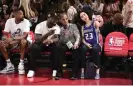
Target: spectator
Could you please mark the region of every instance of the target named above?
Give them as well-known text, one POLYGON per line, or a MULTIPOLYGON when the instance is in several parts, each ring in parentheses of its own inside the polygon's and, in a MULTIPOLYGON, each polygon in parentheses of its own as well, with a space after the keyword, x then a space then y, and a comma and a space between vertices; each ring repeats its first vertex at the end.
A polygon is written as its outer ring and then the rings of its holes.
POLYGON ((64 60, 65 56, 65 52, 69 50, 72 51, 73 66, 72 67, 72 74, 71 78, 72 80, 77 79, 79 60, 79 48, 80 40, 80 36, 77 26, 74 24, 69 23, 68 20, 67 14, 63 13, 62 13, 60 17, 60 20, 63 25, 61 28, 60 40, 59 40, 56 50, 56 58, 55 62, 56 60, 55 64, 56 62, 55 68, 57 69, 57 73, 55 79, 57 79, 57 80, 61 78, 63 75, 63 71, 62 67, 64 60))
POLYGON ((60 29, 58 25, 55 23, 57 23, 56 19, 57 21, 57 16, 53 15, 50 15, 52 16, 47 19, 47 20, 40 23, 36 26, 35 33, 35 43, 32 44, 30 50, 29 65, 29 71, 27 75, 27 77, 33 77, 35 74, 36 64, 35 60, 36 62, 36 58, 40 57, 40 52, 45 50, 49 50, 51 51, 53 55, 52 55, 54 59, 55 54, 54 56, 54 54, 56 50, 55 45, 58 40, 58 36, 60 33, 60 29))
POLYGON ((83 7, 83 9, 87 10, 86 9, 90 10, 94 10, 92 9, 93 5, 93 1, 91 0, 84 0, 83 7))
POLYGON ((80 1, 81 0, 75 0, 75 7, 77 11, 78 12, 82 10, 83 9, 83 5, 82 4, 80 1))
POLYGON ((120 12, 119 6, 119 2, 114 3, 113 0, 105 0, 105 2, 102 15, 103 15, 104 21, 104 22, 108 22, 112 17, 114 14, 120 12))
POLYGON ((93 20, 92 19, 93 12, 89 11, 91 12, 89 12, 85 10, 81 11, 79 15, 80 15, 80 18, 83 22, 84 23, 82 27, 82 37, 83 41, 82 39, 83 44, 81 46, 81 58, 82 56, 81 60, 82 62, 81 69, 81 78, 84 78, 84 66, 86 55, 87 50, 88 52, 88 48, 91 52, 92 58, 96 68, 96 74, 95 79, 99 79, 100 77, 100 71, 99 73, 100 69, 100 57, 99 53, 101 50, 101 49, 99 41, 99 33, 100 35, 99 31, 99 27, 102 25, 100 24, 104 22, 103 21, 102 17, 99 17, 98 22, 96 19, 95 21, 93 20))
POLYGON ((126 28, 127 27, 123 26, 123 17, 121 13, 117 13, 112 17, 114 18, 110 21, 104 24, 101 30, 101 33, 104 38, 110 33, 115 31, 119 31, 125 33, 126 35, 126 28))
POLYGON ((30 0, 20 0, 20 2, 19 7, 23 7, 24 9, 24 13, 26 14, 24 14, 26 18, 31 19, 33 17, 35 17, 35 12, 33 12, 32 8, 31 10, 30 0))
POLYGON ((123 20, 123 25, 126 26, 127 34, 128 38, 133 31, 133 1, 132 0, 128 0, 124 7, 123 8, 122 13, 124 17, 123 20))
POLYGON ((68 19, 71 23, 73 19, 75 14, 77 14, 77 11, 75 7, 74 8, 75 2, 74 0, 69 0, 69 5, 70 3, 69 10, 68 8, 67 13, 68 19))
POLYGON ((102 14, 103 10, 104 4, 102 0, 97 0, 93 3, 93 7, 92 8, 94 11, 99 13, 102 14))
POLYGON ((26 19, 24 19, 23 10, 22 8, 19 8, 15 10, 14 13, 15 18, 8 19, 5 25, 5 30, 4 28, 5 35, 3 37, 3 41, 1 43, 1 47, 0 49, 3 55, 6 60, 7 64, 5 68, 1 71, 0 72, 1 73, 13 73, 14 71, 14 67, 10 60, 8 53, 8 49, 9 50, 16 48, 19 48, 20 50, 20 62, 18 66, 18 70, 19 74, 25 74, 24 65, 24 58, 25 52, 27 45, 27 41, 26 39, 30 30, 30 28, 29 21, 26 19), (9 34, 10 36, 8 39, 9 34))
POLYGON ((120 10, 121 12, 122 10, 124 5, 126 4, 127 0, 120 0, 120 6, 119 4, 120 10))

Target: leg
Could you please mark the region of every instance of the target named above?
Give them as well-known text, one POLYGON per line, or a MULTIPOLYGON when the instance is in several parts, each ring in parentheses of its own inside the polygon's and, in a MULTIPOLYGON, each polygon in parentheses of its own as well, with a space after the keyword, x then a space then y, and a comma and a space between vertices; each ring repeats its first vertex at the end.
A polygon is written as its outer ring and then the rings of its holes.
POLYGON ((101 50, 101 46, 100 48, 99 44, 95 44, 97 45, 94 45, 91 51, 93 52, 91 52, 92 54, 92 58, 94 62, 97 69, 96 70, 96 74, 95 79, 99 79, 100 77, 100 73, 99 75, 100 69, 100 57, 99 53, 101 50))
POLYGON ((0 46, 0 50, 3 55, 6 61, 7 60, 9 59, 8 52, 7 47, 8 49, 9 45, 5 46, 3 43, 5 42, 3 41, 1 41, 0 46))
POLYGON ((27 40, 21 40, 20 45, 20 57, 21 55, 20 59, 23 60, 24 60, 25 52, 25 51, 27 48, 27 42, 28 44, 27 40))
POLYGON ((56 59, 57 63, 56 61, 57 65, 56 63, 57 73, 56 78, 58 79, 62 76, 63 72, 62 69, 63 71, 63 67, 62 66, 64 61, 65 53, 68 49, 66 45, 61 45, 63 46, 59 45, 58 45, 56 49, 57 49, 56 52, 56 59))
POLYGON ((8 52, 7 48, 11 46, 7 45, 6 47, 3 41, 0 41, 0 51, 1 51, 3 55, 6 60, 7 65, 6 66, 1 72, 0 70, 0 73, 14 73, 14 69, 15 69, 9 58, 8 53, 8 52))
POLYGON ((52 68, 53 70, 52 77, 55 77, 57 73, 58 67, 58 55, 56 54, 57 52, 57 48, 56 44, 52 44, 51 46, 52 50, 51 48, 52 56, 51 55, 52 59, 52 68))
POLYGON ((79 52, 80 54, 79 49, 74 49, 76 50, 72 50, 72 54, 73 62, 72 71, 72 75, 71 79, 77 79, 78 74, 79 70, 79 52))
POLYGON ((80 51, 81 53, 80 59, 81 63, 81 78, 84 78, 84 69, 86 56, 86 53, 89 48, 85 45, 83 44, 81 47, 80 51))
POLYGON ((30 55, 28 59, 29 65, 29 71, 27 75, 27 77, 33 77, 35 73, 36 65, 36 58, 40 57, 41 55, 40 54, 42 48, 44 48, 40 45, 35 43, 33 43, 30 48, 30 55))
POLYGON ((24 60, 25 52, 27 48, 27 40, 24 39, 20 41, 20 64, 19 62, 18 68, 19 74, 25 74, 24 64, 24 60))

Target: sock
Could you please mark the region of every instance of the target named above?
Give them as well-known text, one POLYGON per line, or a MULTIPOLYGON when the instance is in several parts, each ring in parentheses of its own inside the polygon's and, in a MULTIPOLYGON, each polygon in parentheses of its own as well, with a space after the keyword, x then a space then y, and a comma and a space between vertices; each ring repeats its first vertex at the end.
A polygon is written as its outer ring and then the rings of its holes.
POLYGON ((24 60, 20 59, 20 63, 24 63, 24 60))
POLYGON ((81 68, 81 73, 84 73, 84 68, 81 68))
POLYGON ((12 65, 10 59, 8 59, 6 60, 7 64, 8 67, 12 65))
POLYGON ((56 70, 53 70, 53 72, 52 76, 55 77, 57 72, 56 70))

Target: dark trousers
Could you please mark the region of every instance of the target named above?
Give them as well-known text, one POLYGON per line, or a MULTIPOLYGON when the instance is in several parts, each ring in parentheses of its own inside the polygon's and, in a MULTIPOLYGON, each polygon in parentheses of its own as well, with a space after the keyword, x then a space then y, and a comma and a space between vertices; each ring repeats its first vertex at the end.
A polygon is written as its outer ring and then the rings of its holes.
MULTIPOLYGON (((91 50, 90 48, 90 51, 92 58, 93 61, 98 68, 100 68, 100 56, 99 52, 101 51, 101 46, 100 48, 99 44, 95 44, 95 46, 94 44, 91 50)), ((81 68, 84 68, 86 56, 86 54, 89 49, 86 45, 82 44, 81 49, 81 55, 82 55, 80 59, 81 61, 81 68)))
POLYGON ((126 28, 128 39, 133 32, 133 28, 126 27, 128 28, 126 28))
POLYGON ((42 56, 40 53, 40 52, 45 51, 50 51, 52 54, 52 58, 54 58, 53 55, 54 57, 55 45, 56 44, 52 44, 48 46, 47 46, 43 44, 41 44, 33 43, 30 48, 30 55, 28 59, 29 66, 29 70, 34 70, 35 72, 36 66, 36 58, 38 58, 42 56))
POLYGON ((70 49, 65 45, 58 45, 56 49, 56 56, 54 57, 56 57, 54 61, 56 61, 53 63, 55 63, 54 67, 57 71, 57 76, 59 73, 59 75, 63 73, 62 71, 63 69, 62 65, 64 61, 65 56, 65 52, 67 51, 71 51, 72 53, 73 64, 72 67, 72 74, 73 76, 77 75, 77 74, 79 67, 79 49, 70 49))

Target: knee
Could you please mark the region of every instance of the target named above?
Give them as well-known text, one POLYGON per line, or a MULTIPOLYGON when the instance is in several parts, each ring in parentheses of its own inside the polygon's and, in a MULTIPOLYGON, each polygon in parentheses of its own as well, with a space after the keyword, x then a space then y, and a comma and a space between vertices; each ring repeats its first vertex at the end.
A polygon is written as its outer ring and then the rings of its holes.
POLYGON ((97 45, 92 47, 92 51, 96 52, 100 52, 100 47, 101 46, 97 45))
POLYGON ((81 47, 81 51, 87 52, 88 48, 86 45, 82 45, 81 47))
POLYGON ((0 50, 2 51, 6 50, 4 49, 9 45, 5 45, 3 41, 0 41, 0 50))
POLYGON ((27 44, 27 40, 23 39, 23 41, 22 39, 20 44, 22 45, 26 45, 27 44))

